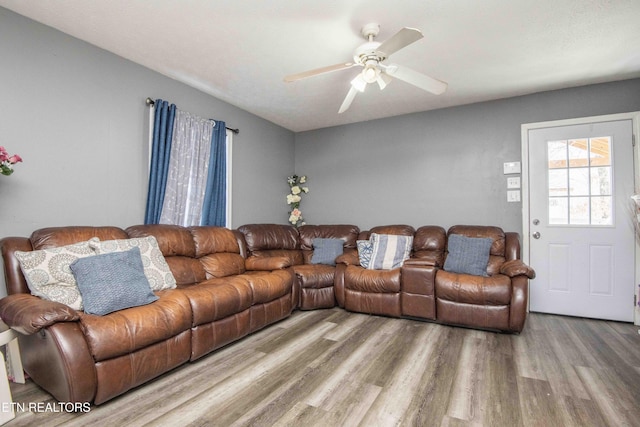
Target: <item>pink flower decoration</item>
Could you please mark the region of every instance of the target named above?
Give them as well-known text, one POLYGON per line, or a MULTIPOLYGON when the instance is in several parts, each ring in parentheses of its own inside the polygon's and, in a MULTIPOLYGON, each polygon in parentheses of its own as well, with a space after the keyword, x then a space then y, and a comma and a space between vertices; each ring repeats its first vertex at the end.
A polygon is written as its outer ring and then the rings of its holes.
POLYGON ((10 156, 5 148, 5 147, 0 146, 0 174, 7 176, 12 174, 13 170, 12 166, 18 162, 22 162, 22 158, 16 154, 10 156))

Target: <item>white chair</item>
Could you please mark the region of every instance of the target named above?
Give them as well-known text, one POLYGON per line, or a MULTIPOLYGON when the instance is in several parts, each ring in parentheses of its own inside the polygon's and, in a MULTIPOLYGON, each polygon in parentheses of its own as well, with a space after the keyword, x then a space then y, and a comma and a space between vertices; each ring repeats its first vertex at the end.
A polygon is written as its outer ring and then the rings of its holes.
POLYGON ((6 353, 7 361, 6 363, 3 355, 0 351, 0 363, 2 366, 0 369, 0 425, 5 423, 15 418, 15 414, 9 383, 7 372, 7 367, 14 382, 24 384, 25 380, 17 337, 18 333, 8 327, 5 323, 0 320, 0 346, 6 346, 6 353))

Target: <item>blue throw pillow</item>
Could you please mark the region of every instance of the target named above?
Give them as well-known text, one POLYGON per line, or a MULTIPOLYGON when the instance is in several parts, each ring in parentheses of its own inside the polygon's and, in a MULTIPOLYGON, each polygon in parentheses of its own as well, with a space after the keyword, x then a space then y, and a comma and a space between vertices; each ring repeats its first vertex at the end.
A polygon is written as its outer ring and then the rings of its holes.
POLYGON ((467 274, 487 277, 487 267, 490 255, 490 251, 493 241, 491 238, 473 238, 455 234, 448 236, 448 254, 445 261, 444 270, 456 273, 467 274))
POLYGON ((371 238, 372 246, 371 261, 367 269, 383 269, 387 270, 401 267, 405 260, 409 259, 413 243, 413 236, 393 235, 389 235, 372 233, 371 238))
POLYGON ((367 270, 371 260, 371 255, 373 250, 373 246, 370 240, 358 240, 356 241, 359 259, 360 266, 367 270))
POLYGON ((157 296, 153 294, 149 283, 145 275, 139 248, 135 247, 128 251, 103 254, 79 259, 70 264, 70 268, 75 278, 83 300, 84 312, 89 314, 102 315, 128 308, 148 304, 157 300, 157 296))
POLYGON ((344 242, 342 239, 324 238, 313 238, 312 242, 314 250, 311 260, 311 264, 317 264, 336 265, 335 259, 343 253, 343 248, 344 242))

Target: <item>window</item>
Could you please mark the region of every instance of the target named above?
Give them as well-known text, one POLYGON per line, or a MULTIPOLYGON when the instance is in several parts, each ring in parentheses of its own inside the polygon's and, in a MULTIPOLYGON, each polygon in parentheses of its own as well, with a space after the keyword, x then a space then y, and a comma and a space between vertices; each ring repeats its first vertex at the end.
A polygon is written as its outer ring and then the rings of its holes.
POLYGON ((201 225, 214 225, 231 227, 231 185, 232 133, 237 131, 226 127, 224 122, 200 117, 180 110, 173 104, 160 100, 155 101, 148 99, 147 104, 153 106, 150 111, 150 145, 149 186, 145 216, 145 224, 176 224, 184 226, 201 225))
POLYGON ((548 175, 548 209, 550 225, 582 225, 605 226, 613 225, 613 205, 611 149, 611 136, 575 139, 555 141, 548 141, 547 145, 548 175))

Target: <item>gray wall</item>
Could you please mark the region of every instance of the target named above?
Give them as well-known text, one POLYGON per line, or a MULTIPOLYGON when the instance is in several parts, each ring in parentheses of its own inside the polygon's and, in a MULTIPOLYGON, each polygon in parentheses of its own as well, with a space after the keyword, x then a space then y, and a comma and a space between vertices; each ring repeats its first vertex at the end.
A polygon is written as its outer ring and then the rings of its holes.
POLYGON ((296 134, 295 173, 309 175, 309 191, 300 206, 308 223, 353 223, 364 229, 377 225, 403 223, 415 226, 434 224, 446 227, 457 224, 499 225, 508 231, 522 232, 522 203, 507 203, 507 176, 503 174, 503 162, 521 161, 521 124, 535 122, 635 111, 640 110, 640 79, 624 81, 541 93, 513 98, 311 131, 296 134))
MULTIPOLYGON (((287 190, 286 177, 294 171, 294 133, 160 74, 4 9, 0 7, 0 145, 25 158, 11 177, 0 176, 0 238, 10 235, 27 236, 35 229, 51 226, 76 225, 112 225, 125 227, 143 222, 147 188, 148 140, 148 108, 145 104, 146 97, 168 99, 182 109, 202 116, 225 120, 229 127, 240 128, 240 134, 234 136, 233 159, 233 226, 254 222, 287 222, 287 208, 284 198, 287 190)), ((4 283, 0 283, 0 296, 4 295, 4 283)))
POLYGON ((6 10, 0 7, 0 81, 2 85, 0 100, 0 144, 25 158, 11 177, 0 176, 0 235, 26 235, 36 228, 72 224, 129 226, 143 222, 147 187, 148 139, 148 108, 145 104, 146 97, 167 99, 185 111, 226 121, 228 126, 240 128, 240 134, 234 136, 233 159, 233 226, 251 222, 287 222, 287 208, 284 198, 287 187, 285 179, 294 169, 294 133, 197 90, 112 54, 6 10))

